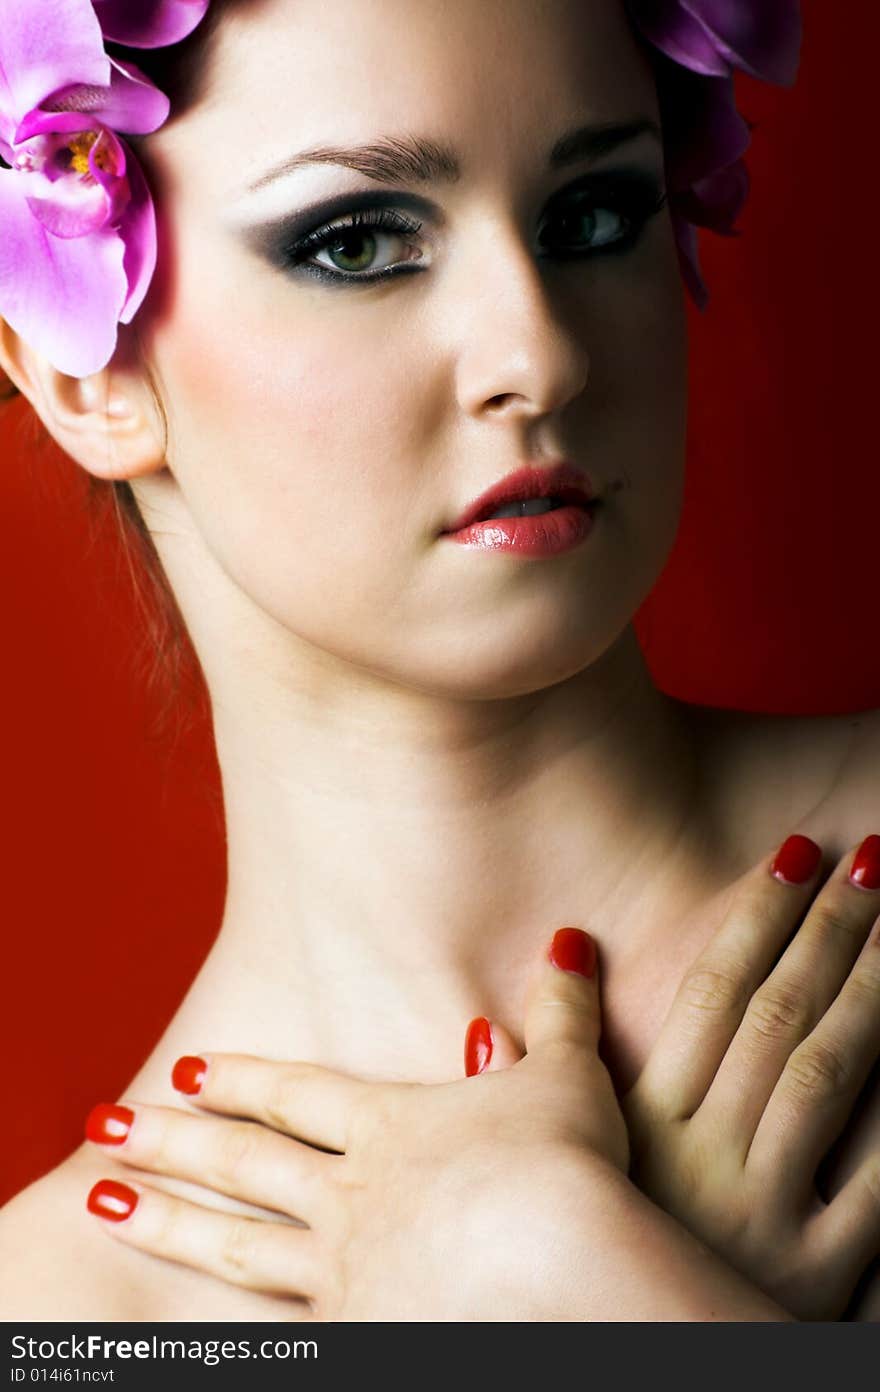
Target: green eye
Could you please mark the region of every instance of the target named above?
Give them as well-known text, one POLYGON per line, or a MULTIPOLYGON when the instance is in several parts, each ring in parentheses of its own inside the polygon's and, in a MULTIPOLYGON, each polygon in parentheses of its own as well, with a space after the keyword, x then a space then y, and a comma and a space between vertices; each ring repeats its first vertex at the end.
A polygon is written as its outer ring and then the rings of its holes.
POLYGON ((339 269, 348 272, 355 272, 366 269, 371 265, 376 253, 376 236, 359 229, 341 237, 335 242, 327 245, 324 249, 334 262, 339 264, 339 269), (361 246, 361 254, 357 255, 355 251, 348 248, 361 246))
POLYGON ((380 207, 356 211, 344 221, 318 228, 283 249, 282 258, 287 268, 300 270, 328 283, 365 283, 415 270, 419 255, 405 257, 404 263, 387 260, 389 252, 385 250, 386 265, 375 266, 380 247, 385 243, 407 245, 412 254, 415 239, 422 225, 395 210, 380 207), (319 255, 328 256, 338 269, 334 270, 314 259, 319 255), (396 270, 394 265, 403 265, 404 269, 396 270))

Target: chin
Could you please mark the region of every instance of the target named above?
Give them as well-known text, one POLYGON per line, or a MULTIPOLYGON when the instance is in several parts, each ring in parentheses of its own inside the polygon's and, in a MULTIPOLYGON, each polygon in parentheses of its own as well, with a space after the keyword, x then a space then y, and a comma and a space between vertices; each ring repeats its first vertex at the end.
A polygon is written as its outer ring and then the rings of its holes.
POLYGON ((462 626, 455 641, 435 645, 411 663, 406 672, 384 673, 400 686, 450 700, 487 701, 509 699, 538 693, 578 676, 600 661, 632 621, 632 613, 618 611, 597 625, 586 622, 582 612, 575 622, 496 623, 490 633, 466 634, 462 626))

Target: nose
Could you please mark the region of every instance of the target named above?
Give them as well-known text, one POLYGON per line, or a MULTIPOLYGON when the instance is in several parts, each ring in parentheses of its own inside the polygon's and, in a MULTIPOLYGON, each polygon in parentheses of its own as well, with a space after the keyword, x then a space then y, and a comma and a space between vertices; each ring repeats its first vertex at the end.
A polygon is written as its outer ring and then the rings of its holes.
POLYGON ((511 421, 517 417, 529 419, 558 412, 585 390, 590 370, 589 356, 580 334, 561 317, 559 299, 548 290, 539 260, 514 228, 500 231, 495 219, 478 252, 473 242, 457 288, 458 304, 467 305, 467 312, 458 318, 460 333, 457 349, 457 388, 461 408, 476 418, 491 415, 511 421))

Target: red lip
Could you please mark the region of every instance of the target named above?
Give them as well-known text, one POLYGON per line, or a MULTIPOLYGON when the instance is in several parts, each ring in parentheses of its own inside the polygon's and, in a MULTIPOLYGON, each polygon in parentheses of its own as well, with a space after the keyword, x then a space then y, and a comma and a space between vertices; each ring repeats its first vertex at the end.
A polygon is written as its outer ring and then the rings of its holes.
POLYGON ((538 498, 554 498, 569 504, 585 507, 596 501, 590 482, 586 475, 569 463, 564 462, 551 466, 527 465, 515 471, 471 502, 465 510, 443 534, 453 533, 486 519, 499 508, 508 504, 538 498))

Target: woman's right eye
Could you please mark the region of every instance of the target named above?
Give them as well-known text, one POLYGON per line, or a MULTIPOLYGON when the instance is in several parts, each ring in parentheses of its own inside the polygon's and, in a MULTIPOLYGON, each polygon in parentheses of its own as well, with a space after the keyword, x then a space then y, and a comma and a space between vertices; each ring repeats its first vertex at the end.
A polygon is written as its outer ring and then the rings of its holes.
MULTIPOLYGON (((374 209, 354 212, 343 221, 316 229, 283 251, 283 261, 288 268, 297 269, 326 282, 349 283, 367 283, 400 273, 393 268, 403 263, 393 259, 376 269, 373 264, 378 244, 385 240, 406 244, 408 239, 416 236, 422 225, 393 209, 374 209), (331 258, 331 266, 315 261, 318 254, 331 258)), ((421 258, 420 251, 404 260, 411 262, 421 258)))

